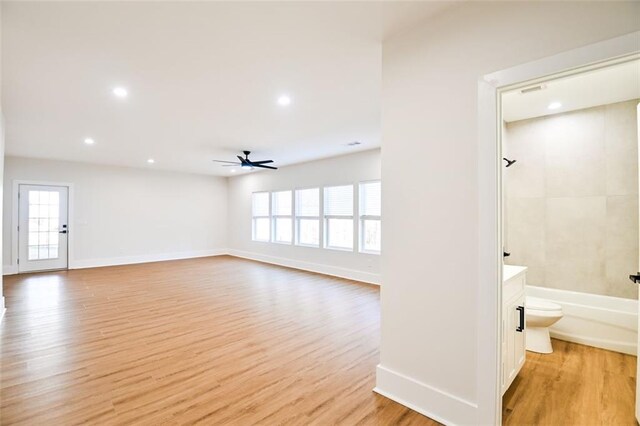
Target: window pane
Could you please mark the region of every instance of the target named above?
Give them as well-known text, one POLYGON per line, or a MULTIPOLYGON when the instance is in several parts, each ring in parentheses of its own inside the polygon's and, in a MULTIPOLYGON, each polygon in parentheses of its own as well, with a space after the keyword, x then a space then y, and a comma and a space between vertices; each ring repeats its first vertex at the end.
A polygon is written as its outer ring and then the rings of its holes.
POLYGON ((327 247, 350 249, 353 249, 353 219, 327 219, 327 247))
POLYGON ((368 182, 360 184, 360 215, 375 216, 381 216, 381 184, 378 180, 377 182, 368 182))
POLYGON ((269 216, 269 192, 261 192, 259 193, 252 193, 252 204, 253 216, 269 216))
POLYGON ((379 252, 381 249, 381 220, 364 220, 363 222, 362 249, 366 251, 372 251, 379 252))
POLYGON ((37 260, 38 258, 38 246, 29 246, 28 249, 28 260, 37 260))
POLYGON ((30 191, 28 192, 29 204, 39 204, 39 191, 30 191))
POLYGON ((49 192, 45 191, 41 191, 40 194, 39 199, 40 197, 39 204, 43 205, 48 204, 49 204, 49 192))
POLYGON ((59 234, 58 232, 50 232, 49 235, 49 244, 53 244, 56 245, 58 244, 59 234))
POLYGON ((269 218, 258 218, 254 220, 254 239, 261 241, 269 241, 270 237, 270 229, 269 218))
POLYGON ((28 207, 29 213, 29 218, 39 218, 40 216, 40 206, 38 205, 29 205, 29 209, 28 207))
POLYGON ((272 215, 276 215, 289 216, 292 214, 292 191, 281 191, 279 192, 275 192, 271 195, 273 196, 272 215))
POLYGON ((48 250, 48 246, 38 246, 38 259, 47 259, 49 255, 48 250))
POLYGON ((318 217, 320 211, 319 192, 319 188, 312 188, 310 189, 296 190, 296 216, 313 216, 318 217))
POLYGON ((39 234, 39 245, 48 245, 49 243, 49 234, 46 232, 42 232, 40 233, 39 234))
POLYGON ((29 232, 28 237, 28 245, 38 245, 39 237, 38 238, 39 234, 36 232, 29 232))
POLYGON ((320 231, 319 230, 319 219, 299 219, 298 224, 298 244, 317 246, 319 246, 320 231))
POLYGON ((350 185, 346 186, 328 187, 324 189, 324 200, 325 214, 331 216, 353 216, 353 186, 350 185))
POLYGON ((275 218, 274 241, 284 243, 291 243, 292 239, 292 220, 289 218, 275 218))
POLYGON ((58 258, 58 245, 50 245, 49 248, 49 258, 52 259, 58 258))

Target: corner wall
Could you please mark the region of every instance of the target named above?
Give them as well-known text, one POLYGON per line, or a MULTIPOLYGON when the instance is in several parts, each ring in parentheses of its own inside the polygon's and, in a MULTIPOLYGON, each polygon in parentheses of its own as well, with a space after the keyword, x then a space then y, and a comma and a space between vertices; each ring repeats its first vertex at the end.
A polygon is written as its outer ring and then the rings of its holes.
POLYGON ((251 193, 261 191, 293 190, 303 188, 350 184, 356 184, 363 181, 380 179, 380 149, 375 149, 354 154, 283 167, 275 173, 269 171, 252 173, 228 178, 228 204, 229 254, 286 266, 373 283, 380 284, 380 255, 358 253, 357 248, 352 252, 274 243, 256 242, 252 240, 252 226, 251 193))
POLYGON ((73 184, 73 215, 70 219, 69 230, 73 248, 69 261, 70 269, 76 268, 135 263, 213 255, 226 253, 227 179, 219 177, 59 161, 6 157, 4 174, 3 259, 5 273, 17 273, 12 240, 13 180, 61 182, 73 184))
POLYGON ((383 234, 385 255, 382 259, 383 288, 381 292, 382 338, 376 391, 446 424, 493 424, 498 423, 497 396, 487 383, 480 383, 479 378, 489 366, 478 361, 491 355, 479 350, 490 331, 479 329, 480 256, 479 236, 484 230, 480 225, 478 166, 481 156, 478 147, 478 80, 487 74, 640 29, 640 2, 467 2, 452 7, 416 27, 385 42, 383 49, 383 159, 382 164, 384 229, 383 234))

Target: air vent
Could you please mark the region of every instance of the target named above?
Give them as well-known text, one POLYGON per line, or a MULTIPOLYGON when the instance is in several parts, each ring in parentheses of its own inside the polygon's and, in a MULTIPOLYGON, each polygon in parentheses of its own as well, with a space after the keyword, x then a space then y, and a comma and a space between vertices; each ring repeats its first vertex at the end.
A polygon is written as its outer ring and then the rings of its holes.
POLYGON ((361 144, 361 142, 357 141, 352 141, 354 142, 350 142, 345 145, 349 146, 356 146, 361 144))
POLYGON ((543 84, 535 86, 534 86, 522 89, 520 91, 521 94, 525 94, 546 89, 547 86, 543 84))

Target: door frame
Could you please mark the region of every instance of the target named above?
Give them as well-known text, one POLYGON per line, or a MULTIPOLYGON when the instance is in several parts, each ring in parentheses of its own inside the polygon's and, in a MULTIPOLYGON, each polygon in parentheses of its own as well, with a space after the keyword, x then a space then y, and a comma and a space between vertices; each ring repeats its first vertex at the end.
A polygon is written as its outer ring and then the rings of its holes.
POLYGON ((478 208, 479 231, 478 238, 478 274, 480 282, 478 293, 478 347, 477 372, 478 418, 481 423, 502 424, 502 397, 500 387, 502 356, 501 352, 502 290, 503 239, 502 232, 502 177, 501 96, 502 92, 556 78, 570 75, 605 66, 640 58, 638 43, 640 36, 639 31, 622 36, 589 45, 531 62, 485 75, 478 78, 478 185, 479 189, 478 208))
POLYGON ((18 263, 19 251, 19 235, 18 231, 19 221, 19 189, 20 185, 32 185, 53 186, 66 187, 68 190, 68 197, 67 220, 69 231, 67 239, 67 269, 73 269, 73 256, 74 238, 75 232, 73 216, 74 196, 74 185, 71 183, 48 181, 20 180, 12 180, 12 187, 11 236, 11 265, 5 265, 3 275, 10 275, 19 273, 18 263))

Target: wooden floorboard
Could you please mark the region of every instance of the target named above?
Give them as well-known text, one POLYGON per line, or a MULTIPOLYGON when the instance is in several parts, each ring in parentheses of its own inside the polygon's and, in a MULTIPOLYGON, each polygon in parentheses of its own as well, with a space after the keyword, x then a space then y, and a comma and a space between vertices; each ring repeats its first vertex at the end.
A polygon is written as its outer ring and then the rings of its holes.
POLYGON ((637 425, 634 414, 635 406, 636 357, 619 353, 553 339, 554 352, 550 354, 539 354, 528 351, 526 363, 503 398, 503 425, 574 425, 579 426, 602 425, 620 426, 629 425, 637 425))
MULTIPOLYGON (((14 424, 259 424, 432 425, 437 423, 373 392, 379 345, 379 290, 375 286, 223 256, 219 257, 5 277, 6 315, 0 326, 0 424, 14 424)), ((612 371, 625 366, 612 363, 612 371)))

